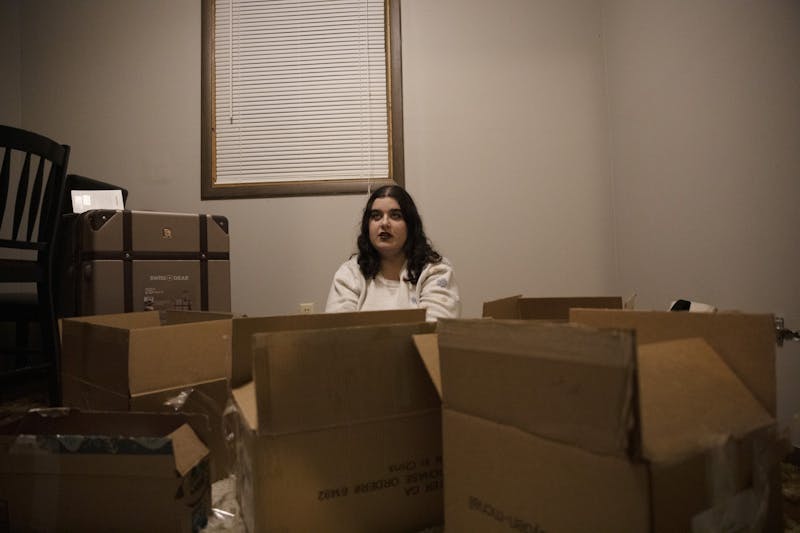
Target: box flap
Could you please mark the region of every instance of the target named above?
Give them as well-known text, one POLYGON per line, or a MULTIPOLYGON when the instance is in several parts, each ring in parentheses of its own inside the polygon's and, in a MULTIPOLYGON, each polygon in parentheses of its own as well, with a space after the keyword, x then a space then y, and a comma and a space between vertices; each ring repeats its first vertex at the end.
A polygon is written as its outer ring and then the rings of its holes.
POLYGON ((202 322, 214 320, 220 320, 231 319, 235 316, 233 313, 221 312, 199 311, 187 311, 167 309, 168 310, 160 310, 160 316, 162 325, 170 325, 188 323, 202 322))
POLYGON ((614 310, 571 309, 570 321, 602 328, 636 329, 637 343, 642 344, 683 338, 702 337, 726 363, 773 417, 777 414, 774 316, 766 314, 749 314, 728 312, 720 313, 702 313, 614 310))
POLYGON ((174 453, 175 467, 177 471, 181 476, 185 476, 188 472, 208 456, 209 450, 202 442, 188 424, 183 424, 170 435, 172 441, 174 453))
POLYGON ((623 456, 638 454, 638 441, 635 350, 633 335, 627 332, 605 332, 562 324, 525 321, 471 320, 441 320, 439 326, 443 404, 447 408, 510 426, 552 440, 572 444, 600 454, 623 456))
POLYGON ((525 319, 563 320, 565 321, 569 319, 569 310, 576 307, 589 308, 622 309, 622 297, 558 297, 556 298, 523 298, 519 300, 520 318, 525 319))
POLYGON ((174 414, 86 411, 64 408, 31 410, 16 419, 3 420, 0 433, 8 447, 8 452, 16 455, 19 471, 62 473, 85 472, 89 466, 86 461, 93 461, 94 469, 110 464, 100 458, 115 457, 113 464, 116 475, 174 477, 174 471, 184 474, 206 456, 209 452, 191 429, 188 421, 191 415, 174 414), (145 464, 136 458, 149 458, 145 464), (62 458, 70 458, 70 464, 63 462, 62 458))
POLYGON ((484 303, 482 316, 501 319, 550 320, 561 320, 566 321, 569 317, 569 310, 576 307, 585 308, 595 308, 622 309, 622 298, 617 296, 612 297, 600 296, 578 297, 547 297, 525 298, 519 295, 484 303))
POLYGON ((21 433, 36 435, 60 434, 89 435, 112 435, 126 437, 163 437, 171 433, 187 421, 186 416, 180 414, 158 413, 139 413, 108 411, 82 411, 74 408, 63 408, 31 409, 19 419, 16 426, 0 426, 0 434, 21 433))
POLYGON ((440 400, 413 344, 412 335, 433 332, 435 323, 414 323, 253 334, 254 370, 259 434, 273 435, 364 422, 426 410, 439 408, 440 400))
POLYGON ((158 311, 146 311, 140 312, 98 315, 79 317, 63 318, 63 324, 66 329, 71 323, 78 323, 91 324, 110 327, 126 329, 134 329, 148 327, 158 327, 161 323, 160 315, 158 311))
POLYGON ((772 417, 707 342, 699 338, 693 338, 640 345, 638 355, 643 447, 644 455, 653 462, 675 462, 723 442, 729 437, 740 438, 749 433, 773 424, 772 417))
POLYGON ((442 392, 441 383, 440 358, 438 344, 438 336, 434 333, 429 334, 413 335, 413 340, 419 354, 438 393, 441 399, 442 392))
POLYGON ((409 309, 402 310, 340 313, 284 315, 279 316, 234 318, 232 328, 232 372, 231 383, 234 388, 253 380, 252 368, 253 362, 251 337, 254 333, 314 329, 321 329, 364 325, 421 322, 425 320, 425 309, 409 309))
POLYGON ((257 430, 258 419, 257 415, 256 396, 255 383, 249 382, 240 387, 233 389, 231 393, 238 410, 242 416, 248 427, 252 430, 257 430))
POLYGON ((498 319, 519 319, 520 317, 518 300, 522 297, 520 294, 487 302, 484 302, 482 316, 485 317, 490 317, 498 319))
POLYGON ((187 383, 194 383, 228 377, 230 373, 231 331, 231 320, 212 320, 201 322, 187 323, 132 330, 130 334, 128 363, 129 367, 129 385, 130 393, 150 392, 178 386, 187 383))
POLYGON ((95 383, 102 383, 105 388, 124 395, 128 393, 128 351, 130 330, 122 327, 99 324, 84 320, 65 319, 62 324, 61 368, 63 373, 71 375, 78 379, 95 383))

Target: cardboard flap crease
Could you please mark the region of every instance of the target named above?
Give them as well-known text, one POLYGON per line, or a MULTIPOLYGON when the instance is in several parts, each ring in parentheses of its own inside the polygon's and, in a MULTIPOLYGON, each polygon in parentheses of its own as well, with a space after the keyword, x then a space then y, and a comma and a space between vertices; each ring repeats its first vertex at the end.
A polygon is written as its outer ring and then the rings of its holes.
POLYGON ((251 381, 243 385, 232 390, 232 395, 239 412, 247 425, 248 429, 258 431, 258 420, 255 383, 251 381))
POLYGON ((413 339, 416 347, 430 377, 441 399, 442 396, 441 374, 440 365, 440 357, 438 345, 438 336, 435 332, 429 334, 413 335, 413 339))
POLYGON ((645 456, 653 462, 673 462, 715 446, 729 438, 739 439, 752 432, 772 425, 774 421, 771 416, 705 340, 698 338, 692 338, 641 345, 638 350, 643 445, 645 456))

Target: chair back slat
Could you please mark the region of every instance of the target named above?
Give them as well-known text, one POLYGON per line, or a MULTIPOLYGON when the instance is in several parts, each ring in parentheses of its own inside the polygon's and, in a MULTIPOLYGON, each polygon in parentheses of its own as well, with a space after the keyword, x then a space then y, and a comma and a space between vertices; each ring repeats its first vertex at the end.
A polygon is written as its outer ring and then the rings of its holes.
POLYGON ((47 249, 55 237, 66 179, 66 168, 70 151, 68 146, 59 144, 39 134, 0 124, 0 147, 4 147, 3 162, 0 168, 0 236, 4 247, 29 249, 33 243, 40 252, 47 249))
POLYGON ((46 240, 51 241, 52 237, 44 234, 45 228, 55 227, 54 220, 61 215, 57 211, 59 198, 63 196, 63 187, 65 183, 62 179, 60 183, 62 189, 57 189, 59 179, 56 176, 57 168, 51 167, 42 202, 41 213, 40 217, 38 241, 46 240))
POLYGON ((6 147, 4 154, 2 166, 0 169, 0 227, 2 227, 2 223, 4 218, 7 199, 8 195, 10 180, 10 162, 11 148, 6 147))
MULTIPOLYGON (((30 161, 31 157, 30 153, 26 153, 24 162, 18 183, 15 207, 13 217, 13 222, 12 239, 17 240, 24 210, 26 203, 28 191, 28 186, 30 170, 30 161)), ((31 205, 35 200, 31 197, 31 205)), ((30 237, 26 240, 30 241, 30 237)))
MULTIPOLYGON (((27 241, 31 242, 33 233, 33 229, 37 219, 40 202, 39 200, 42 190, 42 186, 44 163, 44 159, 41 159, 38 167, 31 194, 31 206, 29 213, 27 228, 27 241)), ((51 165, 51 172, 52 172, 56 165, 51 165)), ((43 226, 40 223, 40 228, 43 226)))

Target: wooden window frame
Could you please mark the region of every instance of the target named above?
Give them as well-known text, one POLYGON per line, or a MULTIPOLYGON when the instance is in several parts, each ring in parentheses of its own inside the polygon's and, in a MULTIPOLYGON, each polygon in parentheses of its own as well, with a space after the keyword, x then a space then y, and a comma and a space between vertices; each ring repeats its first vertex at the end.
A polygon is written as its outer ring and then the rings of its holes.
POLYGON ((404 160, 403 141, 400 0, 385 0, 385 36, 387 52, 387 79, 388 177, 378 179, 365 179, 282 181, 255 183, 216 184, 215 98, 215 0, 202 0, 201 108, 201 200, 269 197, 303 196, 363 193, 373 188, 389 184, 404 185, 404 160))

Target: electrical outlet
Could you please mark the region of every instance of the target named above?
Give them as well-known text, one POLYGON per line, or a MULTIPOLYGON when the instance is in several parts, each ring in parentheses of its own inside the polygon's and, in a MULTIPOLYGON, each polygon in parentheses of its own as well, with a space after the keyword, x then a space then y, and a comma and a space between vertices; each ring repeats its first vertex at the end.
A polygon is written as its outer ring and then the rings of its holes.
POLYGON ((302 314, 313 314, 314 312, 314 303, 312 302, 308 302, 306 303, 300 303, 299 306, 299 312, 302 314))

